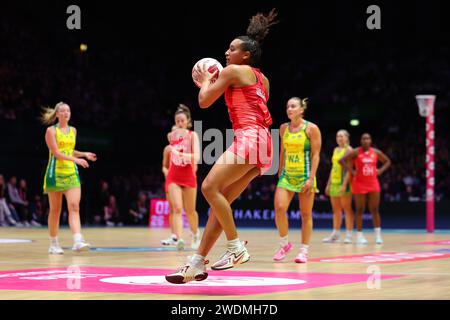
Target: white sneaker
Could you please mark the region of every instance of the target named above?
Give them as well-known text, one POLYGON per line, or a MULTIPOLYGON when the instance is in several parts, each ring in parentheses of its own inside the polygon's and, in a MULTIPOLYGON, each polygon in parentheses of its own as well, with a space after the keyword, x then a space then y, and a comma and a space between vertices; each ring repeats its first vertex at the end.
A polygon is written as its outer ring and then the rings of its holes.
POLYGON ((340 236, 339 234, 331 234, 330 236, 323 239, 322 242, 325 243, 335 243, 339 242, 340 236))
POLYGON ((368 243, 368 242, 363 235, 362 237, 358 237, 357 240, 357 244, 364 244, 364 245, 368 243))
POLYGON ((218 261, 214 263, 211 267, 211 269, 216 270, 224 270, 232 268, 237 265, 245 263, 249 261, 250 260, 250 256, 245 246, 247 242, 243 241, 242 249, 237 252, 232 252, 227 250, 219 259, 218 261))
POLYGON ((17 223, 13 226, 18 227, 24 227, 24 225, 20 222, 15 222, 17 223))
POLYGON ((344 244, 350 244, 354 241, 352 241, 352 237, 350 236, 346 236, 344 240, 344 244))
POLYGON ((25 221, 24 224, 24 226, 28 228, 32 226, 31 225, 28 221, 25 221))
POLYGON ((63 249, 58 245, 60 244, 55 244, 57 245, 50 245, 48 252, 50 254, 62 255, 64 253, 63 249))
POLYGON ((32 226, 37 227, 41 227, 42 225, 36 221, 34 220, 32 220, 31 223, 32 226))
POLYGON ((184 250, 185 246, 185 243, 183 239, 179 239, 176 244, 177 250, 181 251, 184 250))
POLYGON ((175 237, 171 236, 166 239, 161 240, 161 244, 164 245, 176 245, 178 241, 175 237))
POLYGON ((89 244, 84 241, 80 241, 75 243, 74 244, 72 248, 73 251, 78 252, 89 251, 90 249, 90 244, 89 244))
POLYGON ((166 275, 165 278, 168 282, 175 284, 182 284, 187 283, 191 281, 201 281, 205 280, 208 276, 205 265, 209 262, 205 260, 205 264, 200 268, 194 265, 189 262, 185 265, 173 273, 166 275))
POLYGON ((308 257, 308 250, 304 248, 301 248, 299 253, 294 260, 294 262, 299 263, 307 263, 308 257))
POLYGON ((192 249, 197 250, 199 247, 201 239, 200 236, 200 230, 198 230, 196 234, 192 234, 192 238, 191 247, 192 249))
POLYGON ((376 244, 383 244, 383 240, 382 240, 381 236, 377 237, 376 238, 376 244))

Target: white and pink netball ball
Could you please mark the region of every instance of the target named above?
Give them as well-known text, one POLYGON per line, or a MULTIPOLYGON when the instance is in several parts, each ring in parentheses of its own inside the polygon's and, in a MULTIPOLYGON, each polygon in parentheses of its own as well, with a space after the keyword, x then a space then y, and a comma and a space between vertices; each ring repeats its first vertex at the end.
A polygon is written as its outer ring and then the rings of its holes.
POLYGON ((220 62, 213 58, 204 58, 200 60, 199 60, 194 66, 192 70, 192 77, 194 82, 196 86, 200 88, 202 84, 198 81, 200 73, 202 69, 202 68, 206 67, 209 73, 213 74, 219 71, 216 76, 210 81, 214 82, 216 80, 219 75, 219 73, 223 70, 223 66, 220 63, 220 62))

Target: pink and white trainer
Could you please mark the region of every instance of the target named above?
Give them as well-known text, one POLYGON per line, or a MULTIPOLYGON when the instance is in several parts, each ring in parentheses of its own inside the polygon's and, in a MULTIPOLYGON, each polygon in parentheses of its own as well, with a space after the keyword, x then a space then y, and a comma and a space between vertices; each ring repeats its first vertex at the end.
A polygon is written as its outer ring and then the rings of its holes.
POLYGON ((277 251, 273 257, 273 260, 276 261, 282 261, 286 256, 292 249, 293 247, 292 243, 288 242, 289 243, 282 247, 280 246, 279 250, 277 251))

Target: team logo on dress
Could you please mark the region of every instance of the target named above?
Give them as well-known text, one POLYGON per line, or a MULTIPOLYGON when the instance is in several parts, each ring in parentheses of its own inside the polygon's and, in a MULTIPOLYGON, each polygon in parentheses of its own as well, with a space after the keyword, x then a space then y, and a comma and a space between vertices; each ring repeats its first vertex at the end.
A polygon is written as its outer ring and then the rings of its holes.
POLYGON ((257 87, 259 88, 256 88, 256 94, 266 102, 266 97, 264 93, 261 89, 262 88, 257 87))

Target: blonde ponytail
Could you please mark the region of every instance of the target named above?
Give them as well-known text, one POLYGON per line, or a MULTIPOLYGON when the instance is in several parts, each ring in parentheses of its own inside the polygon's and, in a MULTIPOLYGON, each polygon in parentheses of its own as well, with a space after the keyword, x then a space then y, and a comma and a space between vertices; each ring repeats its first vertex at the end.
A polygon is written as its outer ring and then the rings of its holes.
POLYGON ((297 100, 299 103, 300 107, 306 110, 308 105, 308 98, 306 98, 302 99, 298 97, 292 97, 291 99, 297 100))
POLYGON ((340 129, 337 133, 337 134, 341 133, 344 134, 345 138, 346 136, 347 141, 346 145, 349 146, 350 144, 350 135, 348 131, 344 129, 340 129))
POLYGON ((54 108, 47 107, 43 107, 42 109, 41 116, 40 118, 42 123, 45 125, 53 125, 56 120, 57 110, 58 112, 59 107, 65 104, 64 102, 58 102, 55 106, 54 108))

